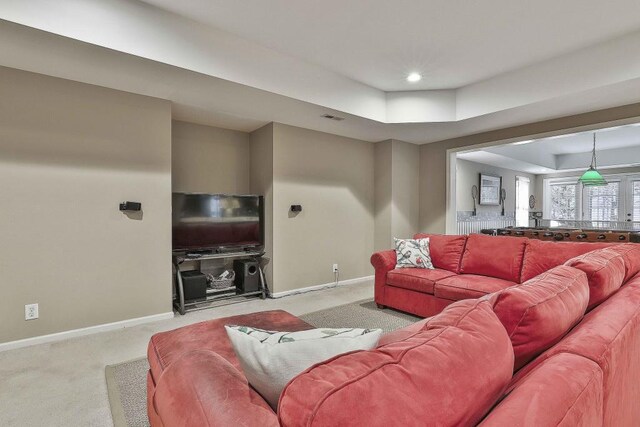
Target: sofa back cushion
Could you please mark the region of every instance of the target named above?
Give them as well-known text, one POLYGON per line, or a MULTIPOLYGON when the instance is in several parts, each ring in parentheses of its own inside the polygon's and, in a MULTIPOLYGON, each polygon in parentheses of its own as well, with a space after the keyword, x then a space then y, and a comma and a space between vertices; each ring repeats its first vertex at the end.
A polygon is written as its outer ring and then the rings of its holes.
POLYGON ((563 353, 569 353, 581 356, 597 363, 603 372, 604 408, 603 418, 598 420, 598 426, 637 426, 640 419, 640 388, 638 382, 640 375, 640 304, 640 277, 635 277, 608 299, 588 313, 574 329, 556 345, 551 348, 520 370, 513 379, 514 383, 530 375, 539 365, 555 355, 563 353))
POLYGON ((462 258, 460 272, 466 274, 475 274, 494 277, 518 283, 520 283, 520 276, 524 251, 527 239, 501 236, 491 236, 480 234, 471 234, 468 238, 462 258))
POLYGON ((440 314, 427 321, 422 329, 402 340, 381 346, 374 350, 348 353, 316 365, 293 379, 286 387, 280 399, 278 414, 282 426, 371 425, 474 425, 481 420, 503 393, 511 379, 513 366, 513 354, 510 340, 488 301, 467 300, 455 303, 440 314))
POLYGON ((454 272, 459 273, 460 262, 467 238, 465 235, 449 235, 431 234, 419 233, 414 236, 415 239, 429 238, 430 242, 429 244, 431 259, 434 267, 454 272))
POLYGON ((531 239, 527 240, 522 268, 521 281, 524 282, 534 277, 559 265, 563 264, 570 259, 594 250, 617 245, 616 243, 608 243, 568 242, 543 241, 539 240, 531 239))
POLYGON ((625 265, 625 273, 624 284, 637 274, 640 270, 640 244, 636 243, 628 243, 626 244, 620 244, 612 246, 611 249, 621 254, 623 258, 625 265))
POLYGON ((589 299, 589 289, 586 273, 571 267, 559 266, 522 284, 514 286, 488 296, 493 305, 493 310, 504 326, 512 342, 515 358, 515 370, 519 369, 535 357, 554 345, 578 323, 585 313, 589 299))
POLYGON ((626 272, 625 263, 622 254, 618 251, 611 248, 606 248, 587 253, 571 259, 564 264, 573 267, 583 271, 586 273, 590 291, 589 303, 587 309, 590 310, 605 300, 620 288, 624 281, 626 272))

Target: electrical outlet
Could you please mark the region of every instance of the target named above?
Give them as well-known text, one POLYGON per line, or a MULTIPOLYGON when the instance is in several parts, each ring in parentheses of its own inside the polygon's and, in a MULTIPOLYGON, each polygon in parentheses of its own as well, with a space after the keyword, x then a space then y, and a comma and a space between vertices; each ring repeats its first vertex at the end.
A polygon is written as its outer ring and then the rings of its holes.
POLYGON ((337 273, 338 271, 338 265, 339 264, 335 263, 332 268, 333 273, 337 273))
POLYGON ((31 320, 38 319, 39 315, 39 307, 37 303, 33 304, 29 304, 25 305, 25 320, 31 320))

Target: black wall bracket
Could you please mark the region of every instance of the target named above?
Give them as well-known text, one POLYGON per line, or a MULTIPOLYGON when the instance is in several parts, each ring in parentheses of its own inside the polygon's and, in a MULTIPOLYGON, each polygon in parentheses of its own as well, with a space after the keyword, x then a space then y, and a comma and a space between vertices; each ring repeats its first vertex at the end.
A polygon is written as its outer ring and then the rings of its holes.
POLYGON ((141 203, 139 202, 135 202, 125 201, 127 202, 120 203, 119 208, 120 211, 140 211, 141 209, 141 203))

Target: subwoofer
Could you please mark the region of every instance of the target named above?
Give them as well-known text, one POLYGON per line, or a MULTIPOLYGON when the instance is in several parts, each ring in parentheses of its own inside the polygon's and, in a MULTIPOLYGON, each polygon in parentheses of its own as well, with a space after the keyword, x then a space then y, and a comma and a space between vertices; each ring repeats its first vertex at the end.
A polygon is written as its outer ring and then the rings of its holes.
POLYGON ((235 283, 237 292, 239 294, 254 292, 260 290, 260 279, 259 262, 252 260, 241 260, 234 260, 235 283))

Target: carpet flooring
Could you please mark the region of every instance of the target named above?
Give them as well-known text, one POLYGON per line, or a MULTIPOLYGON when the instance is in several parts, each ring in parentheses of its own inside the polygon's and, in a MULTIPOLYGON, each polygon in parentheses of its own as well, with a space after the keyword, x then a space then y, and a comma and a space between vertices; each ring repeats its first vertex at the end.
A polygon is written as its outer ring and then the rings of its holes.
MULTIPOLYGON (((105 372, 110 406, 115 427, 148 427, 149 423, 146 413, 146 375, 149 368, 146 357, 115 365, 110 365, 105 368, 105 372)), ((381 310, 377 308, 373 300, 364 300, 310 313, 299 317, 316 327, 337 328, 341 327, 380 328, 387 332, 404 327, 421 319, 408 314, 388 309, 381 310)))

